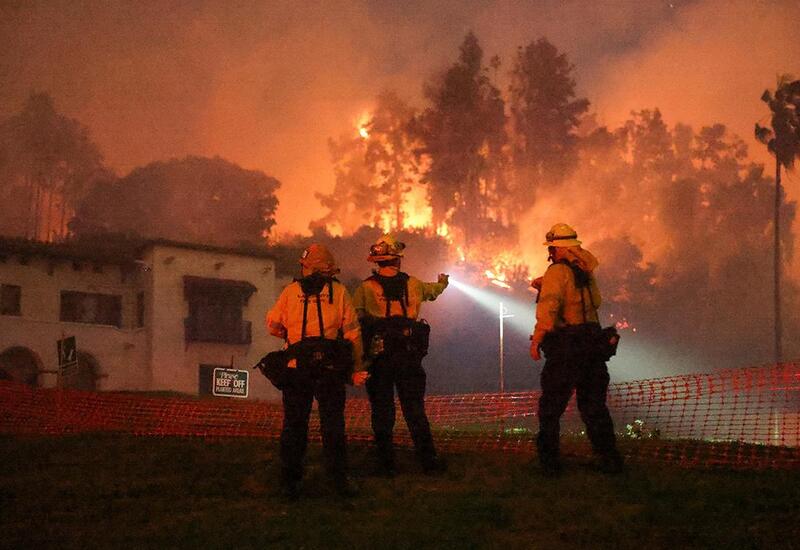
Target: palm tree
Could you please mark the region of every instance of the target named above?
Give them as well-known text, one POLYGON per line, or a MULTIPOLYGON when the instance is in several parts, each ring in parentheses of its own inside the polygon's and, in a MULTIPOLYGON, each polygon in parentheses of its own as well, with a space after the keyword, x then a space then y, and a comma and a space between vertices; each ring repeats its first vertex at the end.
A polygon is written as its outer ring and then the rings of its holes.
POLYGON ((793 80, 787 74, 779 78, 774 95, 767 89, 760 98, 769 106, 771 113, 771 128, 755 124, 755 135, 758 140, 767 145, 768 149, 776 158, 774 229, 774 303, 775 325, 775 360, 777 364, 782 361, 781 337, 780 290, 780 267, 781 263, 779 215, 783 197, 781 186, 781 168, 792 169, 796 158, 800 158, 800 80, 793 80))

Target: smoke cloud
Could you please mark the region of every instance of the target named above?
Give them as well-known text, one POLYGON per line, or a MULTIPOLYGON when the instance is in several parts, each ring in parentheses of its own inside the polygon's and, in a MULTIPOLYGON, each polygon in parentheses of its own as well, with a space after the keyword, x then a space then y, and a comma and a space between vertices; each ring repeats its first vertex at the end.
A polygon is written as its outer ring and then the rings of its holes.
MULTIPOLYGON (((329 192, 334 184, 325 140, 349 129, 382 89, 393 89, 413 102, 420 102, 422 83, 451 62, 466 31, 474 29, 488 55, 498 54, 507 62, 517 47, 545 35, 576 64, 579 90, 592 101, 601 122, 617 124, 633 109, 659 106, 669 122, 684 122, 699 126, 720 120, 749 140, 753 123, 767 112, 758 98, 763 88, 774 86, 776 72, 797 70, 800 46, 792 31, 800 17, 800 5, 792 1, 699 1, 617 2, 548 1, 533 3, 502 1, 492 3, 449 0, 442 2, 239 2, 233 8, 227 2, 64 2, 2 3, 0 23, 0 115, 15 112, 32 89, 51 92, 62 112, 88 125, 111 166, 122 175, 151 161, 193 155, 221 156, 248 168, 262 170, 284 182, 279 195, 278 232, 306 231, 308 222, 324 213, 309 191, 329 192)), ((505 86, 504 66, 497 74, 498 85, 505 86)), ((797 179, 788 192, 797 197, 797 179)))

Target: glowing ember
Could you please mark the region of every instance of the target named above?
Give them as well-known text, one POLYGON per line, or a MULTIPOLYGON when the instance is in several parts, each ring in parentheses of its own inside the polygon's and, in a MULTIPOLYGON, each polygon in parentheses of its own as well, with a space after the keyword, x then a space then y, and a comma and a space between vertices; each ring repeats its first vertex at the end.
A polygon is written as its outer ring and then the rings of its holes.
MULTIPOLYGON (((615 327, 619 330, 630 330, 635 333, 638 329, 630 323, 624 316, 621 320, 615 322, 615 327)), ((613 318, 613 314, 609 316, 613 318)))

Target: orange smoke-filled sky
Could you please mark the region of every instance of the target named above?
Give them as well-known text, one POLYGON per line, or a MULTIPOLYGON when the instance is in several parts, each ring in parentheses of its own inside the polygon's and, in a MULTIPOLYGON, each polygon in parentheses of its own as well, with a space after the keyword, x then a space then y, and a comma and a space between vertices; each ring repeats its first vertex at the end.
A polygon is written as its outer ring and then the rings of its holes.
MULTIPOLYGON (((282 180, 277 232, 303 232, 310 220, 324 214, 312 191, 328 191, 334 182, 325 140, 347 131, 370 106, 377 93, 388 88, 420 106, 422 84, 456 58, 458 46, 469 29, 476 33, 488 58, 499 53, 506 70, 517 47, 545 35, 575 63, 580 94, 589 98, 600 121, 610 125, 621 123, 632 109, 660 107, 668 123, 685 122, 697 126, 723 121, 750 143, 753 157, 767 161, 764 151, 751 140, 754 121, 766 122, 766 107, 759 99, 764 88, 774 88, 778 72, 800 73, 800 2, 789 0, 703 0, 494 2, 459 0, 343 2, 207 2, 195 1, 91 2, 69 1, 0 2, 0 116, 18 111, 30 90, 51 92, 60 111, 87 124, 111 167, 121 174, 151 161, 193 154, 224 157, 245 167, 259 169, 282 180)), ((789 196, 799 197, 800 175, 788 177, 789 196)))

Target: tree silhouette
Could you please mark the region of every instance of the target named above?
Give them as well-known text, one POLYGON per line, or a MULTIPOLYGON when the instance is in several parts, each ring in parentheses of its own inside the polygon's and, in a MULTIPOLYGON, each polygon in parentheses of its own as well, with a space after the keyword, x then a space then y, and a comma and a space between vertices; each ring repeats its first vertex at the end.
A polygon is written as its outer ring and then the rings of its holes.
POLYGON ((768 105, 771 112, 771 128, 755 125, 755 137, 767 145, 768 149, 776 157, 775 176, 774 237, 774 298, 775 362, 782 362, 781 284, 781 260, 780 211, 784 200, 781 184, 781 168, 792 169, 795 161, 800 155, 800 80, 794 80, 786 74, 780 78, 774 94, 767 89, 760 98, 768 105))
POLYGON ((263 246, 267 235, 273 225, 277 199, 274 194, 281 182, 259 171, 245 169, 220 158, 190 157, 184 159, 153 163, 136 169, 123 178, 96 185, 81 204, 71 226, 78 237, 87 237, 99 233, 118 233, 149 238, 163 238, 181 241, 228 246, 247 244, 263 246))
POLYGON ((498 89, 493 86, 483 65, 483 52, 475 35, 469 32, 460 47, 459 59, 438 80, 427 85, 423 93, 430 104, 419 117, 415 125, 416 134, 421 142, 420 153, 429 161, 422 180, 427 183, 434 224, 447 223, 461 230, 463 244, 469 247, 477 234, 485 233, 484 222, 496 220, 500 217, 495 210, 504 191, 503 172, 503 149, 507 142, 505 126, 504 102, 498 89))
POLYGON ((0 231, 6 234, 47 241, 66 238, 67 222, 77 204, 88 190, 95 179, 108 176, 109 172, 103 167, 101 155, 96 145, 90 140, 88 129, 75 120, 57 113, 52 97, 45 93, 32 93, 19 113, 0 123, 0 189, 6 198, 2 203, 0 231))
POLYGON ((515 139, 513 148, 514 164, 517 173, 515 185, 514 202, 518 210, 523 210, 532 204, 535 189, 540 185, 558 183, 565 178, 577 163, 578 155, 576 130, 582 117, 588 109, 589 101, 583 98, 575 99, 575 81, 572 75, 574 68, 565 55, 545 38, 540 39, 518 49, 511 75, 509 104, 515 139))

